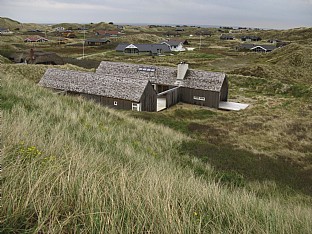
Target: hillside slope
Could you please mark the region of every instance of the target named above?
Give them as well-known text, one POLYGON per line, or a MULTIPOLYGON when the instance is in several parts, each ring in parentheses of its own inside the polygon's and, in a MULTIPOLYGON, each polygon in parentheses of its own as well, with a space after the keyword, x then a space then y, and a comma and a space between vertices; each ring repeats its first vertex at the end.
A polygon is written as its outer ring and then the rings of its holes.
MULTIPOLYGON (((46 68, 46 66, 0 65, 0 75, 3 82, 1 93, 3 152, 2 208, 0 212, 4 233, 32 232, 37 233, 68 233, 74 230, 81 233, 310 233, 312 226, 312 208, 310 204, 274 196, 260 198, 250 191, 244 189, 225 187, 215 181, 215 171, 208 165, 201 169, 206 171, 206 179, 196 176, 191 166, 181 166, 177 160, 188 156, 179 154, 178 148, 183 141, 189 141, 186 136, 162 126, 131 118, 127 114, 108 109, 77 97, 61 96, 37 86, 32 80, 38 80, 46 68)), ((199 160, 191 159, 193 165, 199 165, 199 160)))

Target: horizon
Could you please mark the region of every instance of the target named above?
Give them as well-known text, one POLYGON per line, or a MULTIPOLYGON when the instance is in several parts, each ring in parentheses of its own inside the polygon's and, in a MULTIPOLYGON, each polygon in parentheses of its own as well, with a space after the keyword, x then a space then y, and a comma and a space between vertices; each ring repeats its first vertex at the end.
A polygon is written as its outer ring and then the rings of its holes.
POLYGON ((255 26, 237 25, 211 25, 207 24, 207 25, 200 24, 170 23, 152 23, 126 22, 115 22, 111 21, 85 22, 62 22, 64 21, 56 22, 23 22, 17 19, 14 19, 7 16, 0 16, 0 18, 6 18, 10 20, 16 21, 23 24, 31 24, 48 25, 69 24, 89 25, 90 24, 107 23, 112 22, 114 26, 115 25, 120 25, 141 26, 146 26, 150 25, 163 26, 173 27, 177 26, 184 27, 182 26, 192 27, 211 28, 232 27, 233 29, 242 28, 258 29, 263 30, 286 30, 300 28, 311 28, 312 26, 302 26, 287 28, 273 28, 275 27, 268 28, 264 28, 255 26))
POLYGON ((130 2, 123 0, 117 2, 110 0, 103 1, 99 0, 91 0, 87 3, 80 0, 18 0, 14 1, 8 0, 2 0, 2 6, 0 10, 0 15, 25 23, 47 24, 46 22, 52 22, 48 24, 56 24, 67 22, 71 22, 82 24, 85 22, 113 22, 116 24, 121 24, 127 22, 126 24, 141 24, 137 22, 144 22, 144 24, 171 25, 210 25, 235 27, 231 25, 238 25, 249 28, 280 29, 286 29, 312 26, 312 0, 277 0, 273 1, 269 0, 265 0, 260 3, 252 0, 239 0, 235 2, 231 2, 227 0, 194 0, 190 2, 185 0, 170 0, 146 1, 142 2, 135 0, 130 2))

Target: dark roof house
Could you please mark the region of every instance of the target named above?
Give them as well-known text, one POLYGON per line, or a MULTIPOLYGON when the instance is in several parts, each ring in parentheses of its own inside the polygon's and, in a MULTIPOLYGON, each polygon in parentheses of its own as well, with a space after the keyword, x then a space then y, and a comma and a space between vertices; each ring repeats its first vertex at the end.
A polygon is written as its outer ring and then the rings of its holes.
POLYGON ((97 74, 110 75, 114 74, 115 76, 122 77, 132 77, 138 79, 148 79, 153 85, 159 96, 165 95, 167 102, 167 108, 175 104, 180 101, 186 103, 211 107, 218 108, 221 101, 227 101, 228 93, 228 81, 226 75, 223 73, 189 69, 187 64, 182 63, 178 65, 178 69, 171 67, 134 64, 109 62, 103 61, 96 71, 97 74), (176 97, 175 101, 172 101, 172 93, 175 93, 176 97))
POLYGON ((196 31, 195 34, 195 35, 200 36, 200 35, 203 36, 212 36, 212 32, 207 30, 198 30, 200 31, 196 31))
POLYGON ((140 54, 157 55, 171 52, 171 51, 168 45, 164 44, 124 44, 122 43, 117 46, 115 50, 118 52, 121 52, 127 54, 131 54, 135 55, 140 54))
POLYGON ((236 50, 241 50, 257 52, 269 52, 277 48, 275 45, 263 45, 247 44, 242 44, 236 48, 238 49, 236 50))
POLYGON ((95 35, 105 37, 117 37, 121 35, 121 32, 117 31, 101 30, 99 30, 95 32, 95 35))
POLYGON ((65 91, 70 94, 78 94, 86 98, 94 100, 104 105, 119 109, 123 109, 143 111, 156 111, 157 99, 156 93, 151 84, 147 79, 137 79, 126 77, 128 76, 123 77, 112 75, 102 75, 89 72, 83 72, 66 70, 56 69, 48 69, 38 84, 44 87, 65 91))
POLYGON ((85 40, 85 44, 89 46, 99 46, 104 45, 110 42, 110 40, 104 38, 100 39, 94 38, 90 38, 92 39, 87 39, 85 40))
POLYGON ((29 42, 33 43, 38 42, 46 42, 49 40, 43 37, 27 37, 29 38, 25 38, 24 41, 25 42, 29 42))
POLYGON ((166 108, 180 102, 216 108, 219 108, 220 102, 227 101, 228 95, 228 81, 226 75, 223 73, 212 72, 189 69, 188 64, 180 63, 177 68, 160 66, 102 61, 95 73, 74 71, 55 69, 48 69, 39 83, 39 85, 57 90, 61 90, 71 94, 79 95, 96 101, 104 105, 119 109, 146 111, 157 111, 158 98, 164 100, 166 108))
POLYGON ((230 35, 222 34, 220 37, 221 40, 234 40, 235 39, 234 36, 230 35))
POLYGON ((27 51, 13 54, 11 59, 15 62, 18 63, 36 64, 40 64, 59 65, 63 65, 64 63, 63 59, 60 56, 53 52, 36 51, 32 49, 28 52, 27 51))
POLYGON ((263 39, 261 37, 257 36, 252 36, 246 35, 248 36, 242 36, 241 39, 243 41, 260 41, 263 39))

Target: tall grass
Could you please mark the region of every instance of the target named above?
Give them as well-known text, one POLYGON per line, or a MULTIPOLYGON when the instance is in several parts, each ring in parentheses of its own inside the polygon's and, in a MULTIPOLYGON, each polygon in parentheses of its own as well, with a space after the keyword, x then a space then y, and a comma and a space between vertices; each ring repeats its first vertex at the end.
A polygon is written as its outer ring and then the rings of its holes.
MULTIPOLYGON (((131 118, 125 114, 108 109, 76 97, 59 96, 38 86, 20 74, 2 65, 1 70, 2 86, 1 93, 3 118, 2 123, 2 189, 3 193, 1 215, 2 233, 183 233, 310 233, 312 229, 312 207, 294 202, 285 203, 276 198, 260 199, 254 194, 243 189, 232 189, 223 187, 214 181, 212 168, 207 166, 206 171, 211 174, 211 178, 197 178, 189 167, 182 168, 172 159, 178 157, 178 148, 183 141, 188 141, 187 137, 168 128, 131 118)), ((36 73, 34 65, 31 70, 36 73)))

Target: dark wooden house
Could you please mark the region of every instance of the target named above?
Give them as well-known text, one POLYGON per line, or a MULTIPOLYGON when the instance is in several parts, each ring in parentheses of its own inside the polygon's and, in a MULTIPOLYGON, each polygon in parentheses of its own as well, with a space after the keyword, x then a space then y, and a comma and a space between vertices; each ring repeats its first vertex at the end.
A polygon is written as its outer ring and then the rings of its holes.
POLYGON ((87 39, 85 40, 85 44, 89 46, 101 46, 106 44, 110 42, 110 40, 104 38, 100 39, 94 38, 90 38, 92 39, 87 39))
POLYGON ((246 42, 251 41, 261 41, 262 39, 262 38, 258 36, 248 35, 246 36, 242 36, 241 39, 243 41, 248 41, 246 42))
POLYGON ((37 64, 57 65, 63 65, 64 63, 63 59, 60 56, 53 52, 37 51, 33 49, 32 49, 29 51, 19 52, 12 54, 11 59, 12 60, 17 63, 37 64))
POLYGON ((235 39, 234 36, 230 35, 223 34, 220 36, 220 40, 234 40, 235 39))
POLYGON ((75 71, 56 69, 49 68, 45 73, 38 85, 56 90, 64 91, 69 94, 81 96, 99 103, 116 109, 120 109, 153 112, 157 110, 157 95, 151 84, 148 80, 130 78, 129 76, 121 77, 111 74, 102 75, 93 73, 75 71))
POLYGON ((171 52, 171 50, 169 46, 165 44, 128 44, 121 43, 115 48, 116 52, 119 52, 130 55, 137 55, 141 54, 142 55, 158 55, 171 52))
POLYGON ((275 49, 278 48, 274 45, 264 45, 248 44, 242 44, 237 47, 237 50, 241 51, 245 51, 262 52, 270 52, 275 49))
POLYGON ((157 93, 157 98, 162 98, 166 100, 166 108, 167 108, 179 102, 181 102, 203 106, 218 108, 221 101, 227 102, 228 96, 228 79, 224 73, 212 72, 189 69, 187 64, 180 63, 177 68, 160 66, 145 65, 110 62, 102 61, 96 72, 98 75, 113 75, 120 77, 131 77, 137 79, 149 80, 153 86, 157 93))

